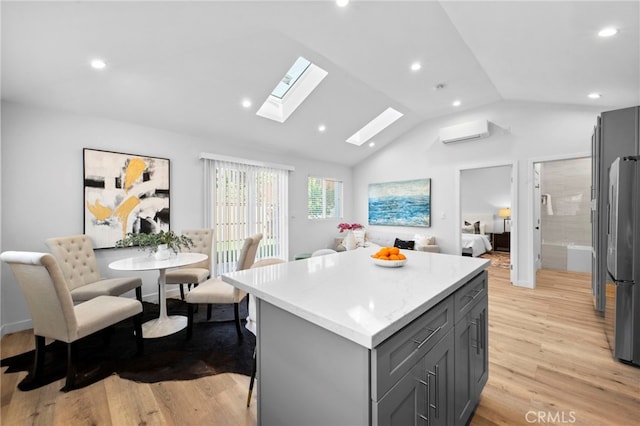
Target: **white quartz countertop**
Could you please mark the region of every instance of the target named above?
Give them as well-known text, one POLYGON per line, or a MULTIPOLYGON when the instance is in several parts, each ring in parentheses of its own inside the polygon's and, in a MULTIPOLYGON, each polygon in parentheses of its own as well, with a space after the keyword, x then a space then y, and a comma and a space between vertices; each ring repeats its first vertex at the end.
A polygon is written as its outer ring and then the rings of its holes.
POLYGON ((370 349, 375 347, 452 293, 485 268, 490 262, 485 259, 406 250, 402 250, 408 260, 404 267, 394 268, 376 266, 370 257, 377 248, 361 248, 354 250, 230 273, 221 276, 223 280, 271 304, 370 349))

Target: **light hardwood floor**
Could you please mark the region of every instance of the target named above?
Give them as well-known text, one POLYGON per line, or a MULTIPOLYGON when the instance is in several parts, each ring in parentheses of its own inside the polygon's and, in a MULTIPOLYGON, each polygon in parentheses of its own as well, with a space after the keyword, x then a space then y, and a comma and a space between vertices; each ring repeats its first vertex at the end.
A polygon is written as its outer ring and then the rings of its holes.
MULTIPOLYGON (((538 273, 536 290, 513 287, 509 283, 507 270, 489 267, 489 335, 490 367, 489 378, 471 425, 488 425, 574 424, 579 425, 637 425, 640 417, 640 369, 616 362, 612 359, 603 330, 602 319, 594 313, 590 293, 589 274, 571 273, 543 270, 538 273)), ((27 373, 4 374, 4 368, 1 379, 2 402, 0 424, 7 425, 257 425, 255 393, 250 410, 245 406, 249 377, 232 374, 223 374, 190 381, 139 384, 113 376, 86 388, 66 393, 59 393, 63 380, 30 392, 20 392, 15 386, 27 373)), ((27 331, 3 336, 1 343, 1 357, 7 357, 33 348, 33 335, 27 331)))

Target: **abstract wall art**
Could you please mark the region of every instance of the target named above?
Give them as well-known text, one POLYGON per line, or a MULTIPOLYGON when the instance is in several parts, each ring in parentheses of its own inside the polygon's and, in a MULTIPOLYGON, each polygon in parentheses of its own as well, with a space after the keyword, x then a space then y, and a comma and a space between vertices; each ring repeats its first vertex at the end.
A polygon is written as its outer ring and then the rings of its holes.
POLYGON ((83 152, 84 164, 84 233, 92 238, 95 248, 111 248, 128 233, 156 233, 162 230, 168 231, 170 227, 170 159, 112 152, 85 148, 83 152))
POLYGON ((431 178, 412 180, 369 184, 368 197, 368 219, 369 225, 384 225, 405 226, 430 227, 431 199, 431 178))

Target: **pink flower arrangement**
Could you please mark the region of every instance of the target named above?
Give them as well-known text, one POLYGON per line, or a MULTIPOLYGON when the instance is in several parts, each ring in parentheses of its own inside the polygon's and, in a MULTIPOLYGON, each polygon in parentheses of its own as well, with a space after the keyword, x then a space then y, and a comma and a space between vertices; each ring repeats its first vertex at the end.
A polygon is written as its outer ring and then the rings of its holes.
POLYGON ((345 223, 341 223, 337 226, 341 233, 342 232, 346 230, 353 230, 360 229, 364 228, 364 226, 360 224, 356 223, 351 224, 345 223))

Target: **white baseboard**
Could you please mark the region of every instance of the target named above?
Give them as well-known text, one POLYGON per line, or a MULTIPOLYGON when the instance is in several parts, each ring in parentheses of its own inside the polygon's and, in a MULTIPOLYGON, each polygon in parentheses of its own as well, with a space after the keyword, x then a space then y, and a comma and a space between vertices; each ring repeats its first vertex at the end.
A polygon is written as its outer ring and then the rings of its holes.
POLYGON ((29 320, 25 320, 7 324, 2 325, 0 330, 1 336, 6 336, 4 335, 14 333, 34 328, 33 327, 32 319, 27 319, 29 320))

